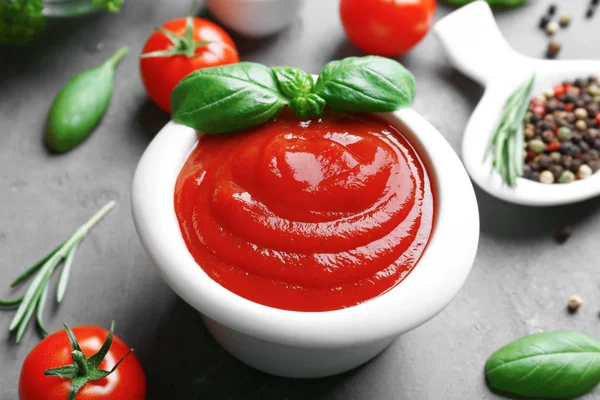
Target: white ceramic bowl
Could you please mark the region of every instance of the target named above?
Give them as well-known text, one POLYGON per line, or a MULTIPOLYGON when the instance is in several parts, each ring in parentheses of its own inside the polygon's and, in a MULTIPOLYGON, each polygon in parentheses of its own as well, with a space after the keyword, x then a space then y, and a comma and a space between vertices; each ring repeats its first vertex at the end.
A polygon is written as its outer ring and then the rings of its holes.
POLYGON ((462 144, 462 156, 466 169, 473 179, 482 189, 495 196, 509 202, 532 206, 550 206, 572 203, 588 199, 600 195, 600 172, 588 178, 566 184, 543 184, 519 177, 515 187, 506 186, 499 175, 491 170, 491 156, 484 161, 484 155, 487 142, 500 116, 506 100, 517 87, 535 73, 536 79, 532 94, 538 94, 558 83, 593 74, 600 76, 600 60, 546 60, 527 57, 513 50, 505 40, 496 24, 489 5, 484 1, 477 1, 461 8, 440 20, 434 27, 434 31, 448 54, 451 63, 460 71, 485 86, 485 93, 473 113, 466 127, 462 144))
POLYGON ((207 0, 206 3, 212 14, 223 24, 241 34, 254 37, 259 37, 273 34, 281 30, 292 22, 296 16, 303 3, 303 0, 207 0))
POLYGON ((174 187, 181 168, 190 152, 197 143, 198 133, 192 129, 172 122, 168 123, 149 145, 139 164, 134 178, 132 204, 135 223, 143 244, 165 280, 176 293, 201 313, 208 329, 219 343, 240 360, 267 373, 290 377, 322 377, 346 371, 368 361, 384 349, 400 334, 421 325, 441 311, 455 296, 467 277, 476 254, 479 232, 478 209, 473 189, 465 170, 449 144, 433 126, 412 109, 380 115, 400 129, 419 152, 430 173, 436 202, 436 215, 432 237, 420 261, 404 281, 383 295, 354 307, 326 312, 300 312, 277 309, 258 304, 232 293, 211 279, 196 263, 188 251, 181 234, 174 208, 174 187))

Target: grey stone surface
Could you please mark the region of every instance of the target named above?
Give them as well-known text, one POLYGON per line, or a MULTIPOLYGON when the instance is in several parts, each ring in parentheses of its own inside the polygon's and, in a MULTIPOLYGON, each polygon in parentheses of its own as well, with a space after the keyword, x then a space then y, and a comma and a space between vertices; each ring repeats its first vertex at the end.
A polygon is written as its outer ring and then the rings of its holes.
MULTIPOLYGON (((206 332, 196 311, 175 296, 152 267, 135 234, 129 205, 131 180, 136 163, 154 134, 167 122, 167 116, 148 101, 139 79, 137 56, 153 27, 189 11, 189 1, 128 0, 121 13, 51 23, 46 33, 28 48, 0 48, 0 297, 18 294, 7 287, 12 278, 51 249, 106 202, 115 198, 119 205, 81 244, 66 299, 59 309, 51 301, 46 321, 53 332, 61 328, 61 323, 109 325, 113 318, 117 323, 117 333, 135 349, 148 377, 149 399, 266 399, 380 400, 497 399, 486 387, 482 369, 487 356, 500 346, 522 335, 545 330, 571 329, 600 338, 600 280, 597 273, 600 211, 597 199, 570 206, 541 209, 514 206, 495 199, 477 189, 481 220, 481 237, 478 255, 469 279, 455 300, 438 317, 398 339, 383 355, 355 371, 327 379, 299 381, 271 377, 248 368, 228 355, 206 332), (73 74, 102 62, 119 46, 129 44, 132 53, 117 70, 115 96, 104 121, 85 144, 68 154, 58 156, 48 153, 42 143, 44 118, 55 93, 73 74), (574 224, 574 234, 565 245, 557 245, 552 239, 552 230, 559 221, 574 224), (565 309, 568 297, 577 292, 585 301, 577 315, 569 315, 565 309)), ((285 32, 261 41, 235 37, 243 59, 274 65, 289 63, 315 73, 327 60, 362 54, 346 41, 338 17, 338 1, 308 0, 299 18, 285 32)), ((483 90, 448 66, 436 40, 431 34, 414 51, 399 59, 417 76, 418 96, 413 107, 433 123, 459 153, 463 129, 483 90)), ((530 56, 542 56, 548 39, 536 26, 550 2, 537 0, 521 9, 496 12, 501 29, 514 48, 530 56)), ((588 1, 558 1, 561 10, 574 16, 572 26, 559 33, 564 45, 561 58, 600 58, 600 14, 590 21, 582 18, 588 1)), ((0 400, 16 400, 20 363, 40 338, 32 328, 18 346, 7 333, 12 312, 0 312, 0 400)), ((450 10, 439 5, 438 18, 450 10)), ((598 390, 584 399, 600 398, 598 390)))

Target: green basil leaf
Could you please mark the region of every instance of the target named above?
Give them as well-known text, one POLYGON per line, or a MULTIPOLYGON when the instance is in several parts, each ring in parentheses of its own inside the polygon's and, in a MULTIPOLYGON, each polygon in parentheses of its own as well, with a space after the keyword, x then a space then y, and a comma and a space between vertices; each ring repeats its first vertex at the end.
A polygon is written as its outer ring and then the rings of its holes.
POLYGON ((314 81, 311 75, 297 68, 291 67, 283 66, 281 67, 273 67, 272 70, 277 80, 281 92, 289 99, 295 98, 296 97, 310 94, 313 90, 314 86, 314 81))
POLYGON ((300 118, 312 118, 323 114, 323 110, 326 104, 325 100, 313 92, 314 88, 314 81, 312 76, 305 72, 297 68, 289 67, 273 67, 272 69, 276 77, 281 91, 289 100, 289 106, 294 114, 300 118))
POLYGON ((600 381, 600 343, 584 335, 572 332, 549 332, 527 336, 517 340, 503 347, 490 356, 485 366, 486 376, 490 387, 498 391, 519 396, 552 399, 571 399, 582 395, 592 390, 600 381))
POLYGON ((412 74, 396 61, 386 58, 375 56, 367 56, 365 57, 350 57, 342 60, 330 62, 322 69, 316 84, 315 92, 326 101, 327 105, 336 111, 355 112, 387 112, 410 106, 415 96, 415 82, 412 74))
POLYGON ((218 67, 201 69, 193 72, 182 80, 173 91, 171 99, 172 113, 173 120, 209 134, 220 134, 240 130, 262 124, 276 117, 288 102, 279 89, 276 79, 270 68, 260 64, 248 62, 242 62, 218 67))

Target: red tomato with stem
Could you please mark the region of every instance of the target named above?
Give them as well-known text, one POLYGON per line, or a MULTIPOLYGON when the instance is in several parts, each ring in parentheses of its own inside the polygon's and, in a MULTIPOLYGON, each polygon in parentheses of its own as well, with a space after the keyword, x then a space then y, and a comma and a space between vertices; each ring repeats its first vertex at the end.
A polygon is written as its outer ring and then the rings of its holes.
POLYGON ((217 66, 239 62, 239 54, 233 41, 224 30, 212 22, 204 19, 191 17, 185 17, 168 21, 155 31, 148 39, 142 51, 140 62, 140 72, 144 86, 150 98, 161 108, 167 112, 171 112, 170 101, 171 93, 180 80, 192 72, 198 69, 217 66))
POLYGON ((340 13, 343 26, 349 40, 356 46, 367 53, 385 56, 397 56, 406 52, 422 40, 431 27, 434 17, 436 5, 436 0, 341 0, 340 7, 340 13))
POLYGON ((55 333, 42 340, 27 356, 22 367, 19 385, 19 400, 65 400, 69 399, 84 400, 144 400, 146 396, 146 384, 143 371, 137 359, 124 342, 113 334, 114 324, 110 332, 104 328, 91 326, 75 327, 71 330, 65 326, 66 330, 55 333))

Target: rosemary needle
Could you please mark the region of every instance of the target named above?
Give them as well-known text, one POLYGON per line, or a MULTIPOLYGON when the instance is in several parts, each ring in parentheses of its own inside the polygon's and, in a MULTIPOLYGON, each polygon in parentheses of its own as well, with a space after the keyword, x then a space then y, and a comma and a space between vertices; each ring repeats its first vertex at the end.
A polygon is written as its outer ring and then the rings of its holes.
POLYGON ((115 206, 115 202, 111 201, 96 213, 93 217, 80 227, 66 240, 42 259, 16 278, 10 287, 14 287, 32 278, 24 296, 13 300, 0 300, 0 307, 18 307, 9 328, 10 332, 16 332, 16 343, 20 342, 29 323, 34 316, 38 327, 42 334, 48 334, 42 318, 49 291, 49 283, 53 274, 64 261, 63 269, 59 281, 56 294, 57 303, 61 302, 64 297, 75 253, 79 244, 91 229, 115 206))
POLYGON ((517 177, 521 176, 523 171, 523 123, 529 102, 535 78, 533 74, 531 78, 519 86, 511 95, 506 102, 500 118, 493 132, 488 141, 485 152, 484 161, 491 153, 492 157, 492 169, 498 172, 505 184, 511 187, 515 186, 517 181, 517 177))

